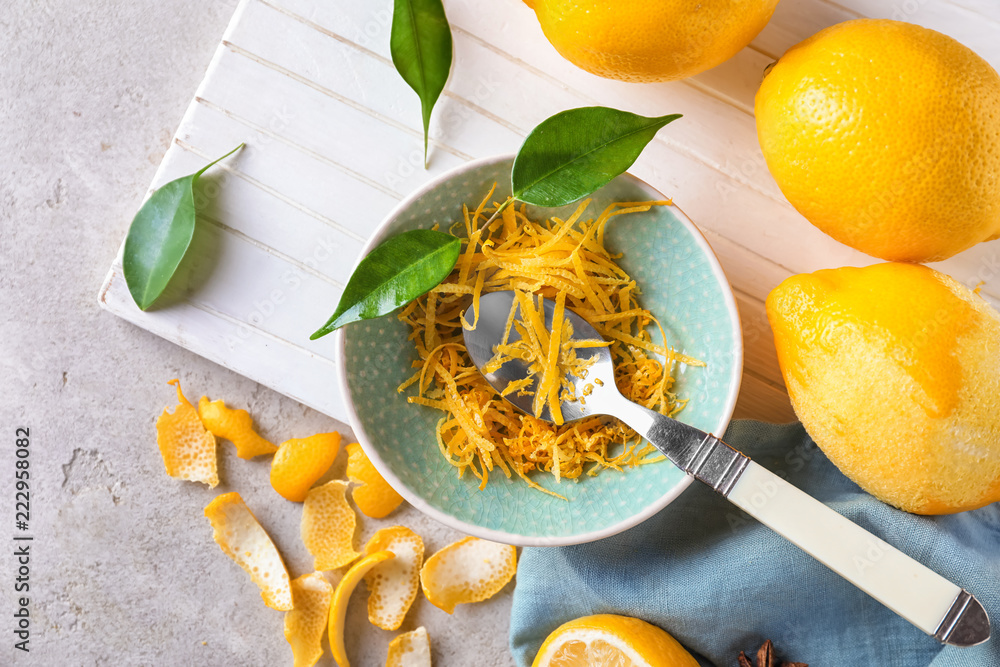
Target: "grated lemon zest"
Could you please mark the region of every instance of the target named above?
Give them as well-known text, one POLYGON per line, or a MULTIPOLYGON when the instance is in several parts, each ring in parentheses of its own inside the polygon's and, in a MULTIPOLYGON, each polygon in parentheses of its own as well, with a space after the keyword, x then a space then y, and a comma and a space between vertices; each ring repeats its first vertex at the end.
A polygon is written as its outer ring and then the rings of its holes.
MULTIPOLYGON (((461 238, 463 247, 454 271, 443 283, 404 308, 398 317, 410 326, 419 360, 414 363, 415 372, 397 390, 415 389, 408 402, 443 411, 434 431, 438 449, 460 477, 470 472, 484 489, 494 468, 509 478, 515 475, 534 489, 561 498, 566 498, 538 484, 529 473, 547 471, 560 480, 573 480, 608 469, 619 470, 663 460, 640 436, 616 419, 589 417, 566 424, 552 424, 537 418, 544 406, 560 422, 559 401, 574 397, 569 373, 585 379, 590 360, 577 358, 575 350, 608 345, 615 361, 617 386, 626 397, 662 414, 675 415, 687 404, 673 395, 670 370, 680 364, 703 366, 701 361, 670 348, 660 323, 636 301, 641 292, 632 278, 614 261, 619 257, 604 246, 606 225, 615 216, 648 211, 652 206, 669 205, 671 201, 623 202, 608 206, 594 219, 585 218, 590 201, 583 201, 567 219, 531 220, 525 206, 509 205, 495 218, 494 186, 473 212, 463 205, 462 218, 448 228, 461 238), (492 364, 497 367, 509 359, 520 358, 535 370, 528 379, 510 384, 504 392, 527 394, 536 381, 535 415, 525 415, 504 400, 475 368, 463 344, 462 329, 476 327, 481 295, 496 290, 515 290, 516 297, 492 364), (571 325, 560 314, 569 307, 589 321, 605 341, 573 341, 571 325), (557 314, 551 331, 544 326, 544 300, 555 301, 557 314), (655 343, 648 330, 658 328, 661 340, 655 343), (470 303, 473 307, 472 323, 464 317, 470 303)), ((602 383, 596 378, 580 399, 602 383)))

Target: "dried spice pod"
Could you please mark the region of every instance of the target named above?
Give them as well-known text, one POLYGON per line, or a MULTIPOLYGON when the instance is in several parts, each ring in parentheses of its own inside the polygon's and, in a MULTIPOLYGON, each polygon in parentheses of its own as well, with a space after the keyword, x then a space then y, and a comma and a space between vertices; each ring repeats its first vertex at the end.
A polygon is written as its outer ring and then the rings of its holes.
POLYGON ((794 662, 778 662, 776 653, 773 644, 771 640, 766 640, 762 646, 758 649, 756 657, 756 666, 747 656, 742 650, 738 656, 738 663, 739 667, 808 667, 808 663, 794 662))

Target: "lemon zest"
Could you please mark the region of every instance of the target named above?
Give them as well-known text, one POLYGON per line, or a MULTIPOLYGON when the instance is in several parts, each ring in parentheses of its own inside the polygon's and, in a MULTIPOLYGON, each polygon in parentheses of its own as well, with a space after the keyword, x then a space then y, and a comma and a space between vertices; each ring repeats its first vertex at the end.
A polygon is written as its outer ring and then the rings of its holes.
MULTIPOLYGON (((570 376, 585 377, 590 360, 576 355, 578 350, 599 346, 608 346, 615 362, 615 382, 626 397, 664 415, 675 415, 687 404, 671 393, 674 381, 670 371, 678 365, 703 366, 702 362, 671 348, 657 319, 637 302, 640 292, 636 282, 615 262, 618 257, 604 245, 606 225, 614 216, 639 213, 671 201, 614 203, 592 218, 586 217, 590 201, 583 201, 567 219, 532 220, 525 206, 509 205, 495 218, 494 187, 472 212, 463 205, 462 218, 448 229, 461 237, 462 249, 454 271, 439 287, 406 306, 398 317, 410 327, 419 359, 413 365, 418 370, 398 387, 399 391, 412 390, 408 402, 444 412, 435 427, 435 439, 442 456, 456 468, 456 475, 473 474, 482 489, 495 468, 507 477, 518 476, 534 489, 564 499, 532 479, 532 472, 545 471, 562 480, 573 480, 608 469, 620 470, 662 460, 634 431, 615 419, 589 417, 566 424, 550 424, 537 417, 545 407, 561 422, 560 401, 576 398, 570 376), (481 295, 496 290, 515 290, 515 307, 509 315, 491 369, 511 359, 522 359, 535 370, 529 381, 512 382, 504 394, 529 393, 536 382, 535 415, 522 414, 489 385, 468 356, 461 331, 477 325, 481 295), (556 310, 570 308, 591 322, 605 341, 572 341, 572 327, 561 315, 554 319, 552 331, 545 327, 544 300, 555 301, 556 310), (661 340, 654 340, 649 331, 658 331, 661 340), (464 316, 471 304, 471 318, 464 316)), ((600 382, 594 381, 578 400, 584 400, 600 382)))

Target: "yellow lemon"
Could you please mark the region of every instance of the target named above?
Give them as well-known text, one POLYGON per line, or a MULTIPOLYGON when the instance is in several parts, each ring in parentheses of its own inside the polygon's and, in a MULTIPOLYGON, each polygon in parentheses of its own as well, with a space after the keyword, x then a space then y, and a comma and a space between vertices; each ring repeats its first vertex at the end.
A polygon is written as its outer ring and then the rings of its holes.
POLYGON ((767 314, 774 332, 778 359, 793 406, 809 434, 835 465, 860 486, 882 500, 907 511, 923 514, 942 514, 977 508, 1000 500, 1000 316, 982 298, 952 278, 921 265, 886 263, 863 268, 841 268, 794 276, 781 283, 766 299, 767 314))
POLYGON ((778 0, 634 0, 597 3, 578 0, 525 0, 526 4, 534 9, 545 36, 562 56, 584 70, 603 77, 633 82, 652 82, 685 78, 719 65, 745 47, 765 26, 773 13, 778 0))
POLYGON ((698 667, 698 663, 675 639, 662 629, 636 618, 609 614, 600 614, 579 618, 561 625, 546 638, 534 660, 532 667, 600 667, 613 665, 623 667, 698 667))
POLYGON ((813 224, 832 237, 863 252, 886 260, 919 262, 943 260, 982 241, 1000 237, 1000 76, 986 61, 955 40, 935 31, 898 21, 861 19, 831 26, 788 50, 767 73, 754 101, 758 138, 768 167, 788 201, 813 224))

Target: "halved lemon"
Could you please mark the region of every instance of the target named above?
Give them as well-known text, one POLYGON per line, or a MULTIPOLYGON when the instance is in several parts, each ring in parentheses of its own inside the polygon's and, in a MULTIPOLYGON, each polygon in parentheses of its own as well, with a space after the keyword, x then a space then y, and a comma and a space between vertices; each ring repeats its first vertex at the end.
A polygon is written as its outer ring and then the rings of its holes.
POLYGON ((609 614, 601 614, 579 618, 561 625, 547 637, 535 658, 532 667, 698 667, 698 663, 675 639, 662 629, 636 618, 609 614))

